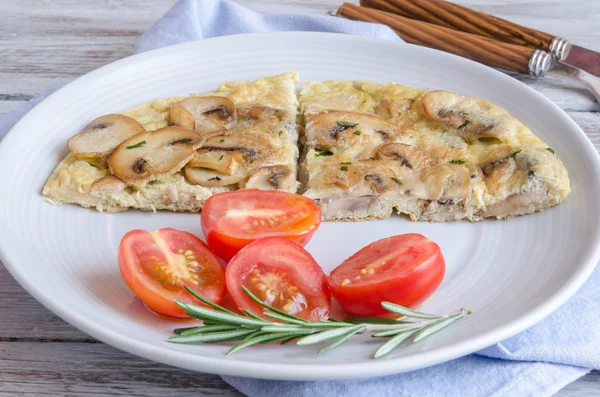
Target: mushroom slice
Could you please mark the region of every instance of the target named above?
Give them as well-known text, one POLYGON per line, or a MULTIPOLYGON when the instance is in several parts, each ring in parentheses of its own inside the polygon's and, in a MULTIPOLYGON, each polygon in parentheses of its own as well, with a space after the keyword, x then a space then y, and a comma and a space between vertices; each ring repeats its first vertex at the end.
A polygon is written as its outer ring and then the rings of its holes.
POLYGON ((233 102, 225 97, 217 96, 197 96, 187 98, 171 105, 170 115, 172 124, 193 130, 199 133, 204 133, 223 129, 225 123, 230 122, 235 115, 235 106, 233 102))
POLYGON ((484 100, 443 91, 432 91, 423 96, 422 103, 424 114, 428 119, 439 123, 455 134, 468 141, 472 141, 482 138, 494 138, 501 139, 513 134, 517 125, 516 119, 506 111, 484 100))
POLYGON ((280 165, 273 166, 261 167, 256 172, 251 175, 245 184, 244 188, 255 188, 263 190, 282 190, 296 192, 296 179, 292 171, 288 166, 280 165))
POLYGON ((227 175, 233 175, 238 169, 239 163, 230 152, 218 151, 209 151, 201 149, 198 150, 198 155, 189 162, 187 166, 197 168, 208 168, 227 175))
POLYGON ((119 192, 125 189, 127 184, 115 176, 110 175, 97 180, 91 185, 90 190, 91 192, 114 193, 119 192))
MULTIPOLYGON (((501 217, 513 213, 526 206, 543 201, 546 197, 547 188, 557 189, 569 179, 559 159, 548 150, 532 147, 522 147, 500 161, 506 162, 505 168, 502 175, 507 182, 503 185, 511 192, 515 192, 504 199, 496 202, 489 206, 482 212, 482 216, 501 217)), ((496 182, 497 172, 486 177, 486 183, 496 182)))
POLYGON ((402 99, 400 100, 382 100, 374 109, 375 114, 382 118, 388 120, 400 116, 404 115, 411 107, 414 101, 410 99, 402 99))
POLYGON ((237 114, 238 118, 248 119, 255 120, 262 120, 273 119, 279 121, 283 121, 289 117, 289 113, 284 110, 277 109, 260 105, 246 105, 237 109, 237 114))
POLYGON ((178 171, 196 155, 196 149, 202 145, 203 139, 200 135, 192 131, 179 127, 166 127, 155 131, 141 133, 121 143, 110 156, 108 163, 111 173, 129 184, 136 186, 143 186, 148 182, 156 179, 159 174, 171 174, 178 171))
POLYGON ((133 118, 119 114, 109 114, 97 118, 91 122, 80 132, 69 139, 67 143, 71 152, 80 158, 101 158, 111 154, 118 145, 127 139, 144 131, 142 125, 133 118))
POLYGON ((232 185, 240 182, 244 179, 244 175, 241 173, 230 175, 216 171, 212 169, 191 167, 189 164, 185 168, 185 174, 189 182, 193 184, 209 187, 220 187, 232 185))
POLYGON ((342 150, 352 147, 360 146, 364 150, 369 150, 383 143, 396 141, 404 135, 400 129, 375 115, 357 112, 329 110, 319 113, 308 115, 305 136, 308 145, 323 150, 327 150, 335 147, 342 150))
POLYGON ((543 195, 534 191, 533 192, 529 192, 509 195, 506 199, 495 203, 482 212, 483 217, 499 217, 507 215, 516 211, 519 209, 531 204, 543 200, 543 195))
POLYGON ((348 192, 363 181, 364 177, 361 168, 357 165, 353 164, 343 165, 331 163, 329 164, 325 164, 320 168, 317 176, 311 179, 309 183, 312 190, 317 192, 321 187, 326 189, 333 187, 340 189, 346 192, 348 192))
POLYGON ((399 143, 388 143, 380 146, 375 154, 376 159, 381 160, 391 160, 398 163, 401 166, 410 169, 416 168, 417 169, 423 169, 433 160, 431 156, 424 151, 415 146, 399 143))
POLYGON ((244 134, 243 131, 240 133, 214 136, 207 139, 202 148, 202 151, 223 153, 224 152, 230 153, 239 163, 243 163, 246 168, 267 163, 272 163, 278 161, 278 157, 280 152, 273 144, 268 134, 244 134))
POLYGON ((514 152, 514 158, 518 168, 526 174, 528 179, 536 179, 552 187, 557 187, 565 182, 568 178, 567 172, 558 157, 546 149, 530 147, 522 147, 520 151, 514 152))
POLYGON ((399 166, 402 173, 402 181, 409 194, 432 200, 463 198, 467 196, 470 188, 470 175, 464 166, 448 164, 445 160, 439 159, 420 149, 415 146, 398 143, 381 145, 376 152, 376 159, 394 163, 399 166))

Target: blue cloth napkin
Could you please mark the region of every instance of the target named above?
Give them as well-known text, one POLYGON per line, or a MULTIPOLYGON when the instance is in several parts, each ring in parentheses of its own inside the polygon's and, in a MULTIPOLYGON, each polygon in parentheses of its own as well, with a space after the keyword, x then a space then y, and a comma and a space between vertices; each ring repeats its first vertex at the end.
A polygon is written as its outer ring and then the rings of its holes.
MULTIPOLYGON (((333 396, 349 397, 370 395, 377 396, 452 396, 475 397, 550 396, 561 388, 595 368, 600 370, 600 323, 597 318, 600 311, 600 270, 598 267, 591 277, 575 296, 541 323, 503 342, 466 357, 417 371, 384 377, 343 381, 275 381, 223 376, 224 380, 250 397, 333 396)), ((324 15, 258 14, 228 0, 182 0, 136 41, 135 51, 140 52, 193 40, 240 33, 278 31, 318 31, 343 33, 400 40, 389 28, 379 25, 344 20, 324 15)), ((0 139, 29 110, 51 92, 46 92, 0 120, 0 139)))

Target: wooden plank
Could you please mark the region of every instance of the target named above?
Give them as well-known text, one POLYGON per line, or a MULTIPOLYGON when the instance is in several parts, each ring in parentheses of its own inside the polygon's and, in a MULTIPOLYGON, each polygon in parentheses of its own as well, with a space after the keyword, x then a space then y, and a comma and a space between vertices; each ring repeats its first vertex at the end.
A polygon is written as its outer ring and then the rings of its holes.
POLYGON ((2 100, 0 96, 0 117, 23 104, 25 104, 27 100, 2 100))
POLYGON ((219 376, 180 369, 160 364, 133 356, 103 344, 59 343, 36 343, 24 342, 18 343, 0 342, 0 397, 26 396, 63 396, 67 397, 92 396, 179 396, 211 396, 238 397, 242 395, 223 381, 219 376))
POLYGON ((557 393, 556 392, 555 397, 597 397, 600 393, 600 371, 595 370, 589 374, 566 386, 557 393))
MULTIPOLYGON (((243 395, 223 382, 219 376, 179 369, 145 360, 122 352, 103 344, 54 343, 38 343, 24 342, 20 343, 0 342, 0 397, 21 395, 52 396, 130 396, 134 397, 151 396, 214 396, 237 397, 243 395)), ((594 372, 569 385, 556 395, 562 397, 588 397, 597 396, 600 385, 600 372, 594 372)))
MULTIPOLYGON (((48 88, 57 86, 108 63, 131 54, 135 39, 174 4, 176 0, 160 0, 149 2, 140 0, 124 1, 86 1, 84 6, 78 0, 62 0, 53 2, 41 0, 29 0, 24 8, 21 2, 0 2, 0 15, 7 15, 6 22, 0 25, 0 53, 4 53, 3 64, 0 73, 0 94, 17 94, 34 95, 48 88)), ((589 0, 577 0, 577 7, 569 4, 567 13, 564 2, 553 0, 538 1, 535 7, 518 6, 519 0, 490 1, 483 4, 476 0, 462 0, 463 4, 531 27, 545 30, 567 37, 580 44, 599 50, 600 34, 594 27, 594 22, 600 13, 600 2, 589 0)), ((564 108, 570 110, 598 110, 600 107, 582 87, 565 78, 533 80, 525 76, 519 78, 532 84, 539 91, 564 108)), ((340 5, 339 0, 307 1, 290 0, 258 2, 254 0, 244 0, 239 3, 260 12, 308 12, 324 14, 340 5)))

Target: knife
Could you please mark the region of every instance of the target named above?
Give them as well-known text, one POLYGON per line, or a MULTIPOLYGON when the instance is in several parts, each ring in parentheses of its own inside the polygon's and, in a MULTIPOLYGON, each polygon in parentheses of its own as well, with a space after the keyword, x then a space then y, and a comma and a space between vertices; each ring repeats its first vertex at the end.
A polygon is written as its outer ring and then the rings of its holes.
POLYGON ((536 48, 548 52, 554 59, 583 70, 600 78, 600 53, 573 44, 565 38, 553 35, 519 25, 515 23, 456 4, 441 0, 360 0, 361 6, 373 8, 452 29, 482 36, 507 43, 536 48))
POLYGON ((600 79, 578 68, 553 58, 548 52, 535 48, 512 44, 473 34, 458 31, 442 26, 404 17, 394 14, 370 8, 363 7, 348 3, 343 3, 334 15, 340 17, 356 20, 384 24, 393 29, 406 42, 440 50, 462 56, 489 66, 514 72, 532 75, 538 77, 548 74, 565 76, 575 78, 584 83, 590 92, 594 94, 596 100, 600 102, 600 79))

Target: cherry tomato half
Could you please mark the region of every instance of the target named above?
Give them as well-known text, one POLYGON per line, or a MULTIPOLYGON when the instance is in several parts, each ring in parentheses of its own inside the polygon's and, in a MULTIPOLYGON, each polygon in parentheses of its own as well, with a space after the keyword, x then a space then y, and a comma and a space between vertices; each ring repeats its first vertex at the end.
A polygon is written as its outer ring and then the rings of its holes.
POLYGON ((243 285, 260 299, 268 304, 288 313, 312 321, 318 321, 328 318, 331 306, 331 299, 326 276, 321 268, 308 252, 298 245, 284 238, 276 237, 270 237, 257 240, 240 250, 229 263, 226 269, 227 288, 232 298, 240 309, 247 309, 256 314, 263 317, 264 308, 255 302, 241 289, 243 285))
POLYGON ((168 228, 164 228, 153 232, 142 230, 133 230, 124 235, 119 245, 118 260, 121 274, 132 291, 151 309, 161 314, 174 317, 187 317, 182 309, 174 303, 175 299, 200 305, 203 304, 184 289, 185 284, 211 301, 219 302, 226 293, 225 271, 218 258, 205 243, 191 233, 168 228))
POLYGON ((386 301, 409 307, 418 305, 431 295, 441 283, 445 273, 445 263, 439 245, 419 234, 405 234, 379 240, 363 248, 346 260, 331 272, 328 281, 333 295, 347 313, 358 316, 386 316, 390 314, 379 303, 386 301))
POLYGON ((201 225, 208 244, 221 258, 228 261, 241 249, 255 240, 265 237, 283 237, 303 246, 307 244, 320 224, 321 220, 321 213, 319 208, 312 200, 295 194, 272 190, 268 191, 255 189, 242 189, 235 191, 215 194, 206 201, 201 214, 201 225))

